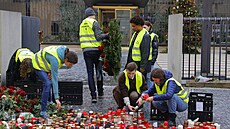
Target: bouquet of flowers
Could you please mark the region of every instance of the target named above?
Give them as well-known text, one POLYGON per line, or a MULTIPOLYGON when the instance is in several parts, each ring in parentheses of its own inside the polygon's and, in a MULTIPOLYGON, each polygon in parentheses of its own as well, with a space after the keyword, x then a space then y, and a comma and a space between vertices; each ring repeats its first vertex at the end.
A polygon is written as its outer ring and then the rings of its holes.
POLYGON ((25 95, 26 95, 25 91, 18 87, 11 86, 8 88, 5 86, 0 86, 0 120, 9 120, 13 114, 17 114, 21 112, 29 112, 33 113, 35 112, 34 108, 39 102, 36 98, 32 100, 28 99, 27 100, 25 95))

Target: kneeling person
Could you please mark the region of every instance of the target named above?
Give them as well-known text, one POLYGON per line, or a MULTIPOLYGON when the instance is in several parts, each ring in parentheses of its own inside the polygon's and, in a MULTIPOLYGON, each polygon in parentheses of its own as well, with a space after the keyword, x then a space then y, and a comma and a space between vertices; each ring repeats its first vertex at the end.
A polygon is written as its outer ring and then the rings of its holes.
POLYGON ((142 92, 143 91, 147 90, 148 87, 147 87, 144 76, 140 73, 142 72, 137 71, 137 66, 135 62, 130 62, 126 67, 126 68, 119 77, 118 80, 118 86, 116 86, 113 90, 113 96, 117 104, 119 109, 121 109, 125 106, 127 106, 130 111, 136 111, 135 106, 138 104, 136 103, 142 92))
MULTIPOLYGON (((168 111, 169 113, 169 125, 171 126, 175 126, 176 124, 175 120, 176 118, 176 111, 181 112, 185 111, 188 107, 188 102, 189 100, 187 91, 183 88, 181 84, 173 78, 173 74, 169 71, 160 69, 161 68, 155 68, 151 73, 151 79, 154 83, 154 85, 148 89, 149 90, 143 92, 142 96, 145 96, 143 95, 147 94, 152 97, 150 97, 146 99, 147 102, 151 102, 154 107, 164 112, 168 111), (153 93, 157 93, 156 95, 153 93)), ((138 105, 141 105, 142 103, 142 98, 144 97, 140 97, 138 100, 138 105)))

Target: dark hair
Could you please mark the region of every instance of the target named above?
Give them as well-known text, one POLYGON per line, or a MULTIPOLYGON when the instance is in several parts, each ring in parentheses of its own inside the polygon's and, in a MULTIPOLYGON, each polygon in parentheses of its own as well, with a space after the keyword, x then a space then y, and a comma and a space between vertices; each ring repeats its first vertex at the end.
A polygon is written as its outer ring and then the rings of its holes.
POLYGON ((140 25, 143 26, 144 24, 144 19, 140 16, 134 16, 134 17, 130 19, 130 23, 132 23, 136 25, 140 25))
POLYGON ((153 27, 154 26, 150 23, 152 22, 146 21, 145 20, 144 25, 146 25, 150 27, 150 31, 153 27))
POLYGON ((65 52, 65 59, 69 60, 67 61, 74 64, 76 64, 78 62, 78 58, 77 53, 73 52, 74 51, 69 51, 68 47, 65 52))
POLYGON ((25 78, 26 77, 28 72, 32 72, 33 68, 32 63, 32 59, 28 58, 25 58, 21 63, 19 67, 20 77, 25 78))
POLYGON ((165 78, 165 75, 163 70, 160 68, 156 68, 152 70, 151 75, 151 81, 153 81, 152 78, 159 78, 162 82, 165 78))
POLYGON ((126 69, 130 71, 138 70, 137 69, 137 64, 135 62, 131 62, 127 64, 126 69))

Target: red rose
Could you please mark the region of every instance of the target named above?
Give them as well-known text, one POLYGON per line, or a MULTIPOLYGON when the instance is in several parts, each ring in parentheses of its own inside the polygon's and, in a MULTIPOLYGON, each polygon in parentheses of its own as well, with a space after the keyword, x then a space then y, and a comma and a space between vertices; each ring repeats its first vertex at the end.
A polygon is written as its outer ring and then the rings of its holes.
POLYGON ((2 96, 3 95, 4 95, 2 92, 0 95, 0 99, 2 96))
POLYGON ((15 90, 15 87, 13 86, 9 86, 9 89, 15 90))
POLYGON ((5 86, 0 86, 0 91, 3 91, 7 89, 7 87, 5 86))
POLYGON ((103 58, 105 57, 105 53, 103 51, 101 54, 102 59, 103 58))
POLYGON ((144 101, 145 100, 149 98, 149 95, 148 94, 144 94, 143 97, 144 101))
POLYGON ((14 90, 13 89, 9 89, 8 92, 11 96, 14 92, 14 90))
POLYGON ((20 111, 20 109, 19 108, 15 108, 15 110, 18 114, 20 111))
POLYGON ((22 90, 20 93, 21 96, 25 96, 26 95, 25 91, 22 90))

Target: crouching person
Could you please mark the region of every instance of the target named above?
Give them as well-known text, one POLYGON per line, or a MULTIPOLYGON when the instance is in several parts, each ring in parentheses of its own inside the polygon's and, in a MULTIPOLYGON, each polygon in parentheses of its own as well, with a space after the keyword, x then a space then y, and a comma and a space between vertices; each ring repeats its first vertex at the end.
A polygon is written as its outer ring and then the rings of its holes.
POLYGON ((146 99, 147 102, 151 102, 152 105, 159 110, 161 110, 163 112, 169 112, 169 125, 172 126, 176 126, 176 111, 181 112, 185 111, 188 107, 188 103, 189 99, 188 97, 188 93, 182 86, 179 82, 174 79, 172 74, 170 71, 159 69, 161 68, 157 68, 151 71, 151 81, 155 82, 154 83, 153 86, 148 89, 148 90, 143 92, 141 97, 140 97, 137 102, 139 106, 140 104, 141 106, 143 97, 147 95, 151 96, 146 99))
POLYGON ((146 82, 145 84, 145 79, 141 72, 137 71, 137 66, 135 62, 130 62, 126 67, 126 68, 121 74, 118 79, 118 86, 116 86, 113 90, 113 96, 118 106, 118 109, 122 109, 126 105, 129 110, 130 111, 134 111, 138 109, 134 108, 137 106, 137 103, 136 103, 138 99, 141 95, 142 91, 144 91, 148 89, 146 82))

